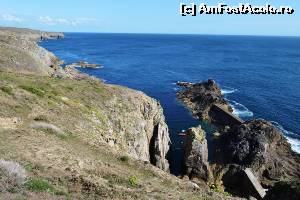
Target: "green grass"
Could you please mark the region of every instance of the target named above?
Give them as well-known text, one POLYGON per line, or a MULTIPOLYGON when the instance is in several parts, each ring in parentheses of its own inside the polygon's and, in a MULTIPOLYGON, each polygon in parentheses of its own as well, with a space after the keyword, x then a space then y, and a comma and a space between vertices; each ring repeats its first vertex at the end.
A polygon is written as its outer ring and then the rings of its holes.
POLYGON ((35 192, 42 192, 44 191, 54 193, 55 189, 53 185, 51 185, 48 181, 40 179, 32 179, 28 181, 27 181, 25 185, 27 189, 28 189, 35 192))
POLYGON ((122 162, 127 162, 131 159, 127 156, 121 156, 120 159, 122 162))
POLYGON ((25 183, 26 188, 31 191, 36 192, 46 192, 55 194, 59 192, 58 191, 52 184, 45 180, 39 179, 31 179, 25 183))
POLYGON ((5 86, 1 86, 0 89, 4 92, 10 95, 12 94, 12 87, 11 87, 7 85, 5 86))
POLYGON ((21 88, 27 91, 32 93, 33 94, 34 94, 40 97, 44 97, 45 93, 46 92, 41 89, 35 86, 31 85, 22 85, 21 88))
POLYGON ((138 178, 135 176, 130 176, 128 180, 129 181, 129 185, 133 187, 136 187, 138 184, 138 178))

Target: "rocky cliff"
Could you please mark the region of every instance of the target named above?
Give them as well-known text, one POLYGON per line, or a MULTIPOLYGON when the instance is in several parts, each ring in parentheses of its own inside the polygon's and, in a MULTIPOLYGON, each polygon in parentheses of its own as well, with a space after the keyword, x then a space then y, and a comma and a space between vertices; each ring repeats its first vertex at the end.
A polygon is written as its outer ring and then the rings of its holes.
POLYGON ((8 71, 12 72, 38 74, 44 76, 48 76, 55 75, 64 76, 65 73, 63 71, 59 66, 62 62, 52 53, 37 45, 37 41, 41 38, 52 38, 63 37, 63 33, 50 33, 26 29, 6 28, 0 28, 0 71, 8 71))
POLYGON ((1 53, 0 58, 0 199, 120 199, 238 199, 212 191, 204 185, 200 187, 187 180, 181 180, 167 173, 169 167, 167 161, 170 139, 162 108, 158 102, 141 92, 121 86, 106 84, 99 80, 79 73, 75 69, 62 70, 59 66, 53 67, 57 59, 54 55, 38 46, 35 41, 41 37, 45 38, 48 34, 42 32, 24 29, 8 29, 2 28, 0 36, 1 53), (57 77, 57 68, 61 74, 57 77))

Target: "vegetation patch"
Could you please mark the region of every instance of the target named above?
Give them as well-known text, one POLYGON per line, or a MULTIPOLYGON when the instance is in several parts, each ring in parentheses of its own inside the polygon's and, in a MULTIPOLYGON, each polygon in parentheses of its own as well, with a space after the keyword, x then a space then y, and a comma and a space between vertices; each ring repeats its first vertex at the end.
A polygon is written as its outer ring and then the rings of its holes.
POLYGON ((126 162, 126 163, 130 160, 129 156, 125 155, 126 156, 121 156, 120 159, 122 162, 126 162))
POLYGON ((51 193, 57 195, 64 195, 65 193, 63 191, 59 190, 54 186, 46 180, 40 179, 31 179, 25 183, 26 188, 31 191, 34 192, 46 192, 51 193))
POLYGON ((129 185, 133 187, 136 187, 138 184, 138 178, 135 176, 130 176, 128 180, 129 181, 129 185))
POLYGON ((209 186, 211 190, 215 191, 215 192, 223 194, 225 196, 232 196, 227 192, 223 190, 225 189, 221 186, 213 184, 212 184, 209 186))
POLYGON ((45 93, 46 92, 41 89, 35 86, 31 85, 24 85, 22 86, 21 87, 21 88, 27 91, 40 97, 44 97, 45 93))
POLYGON ((0 89, 1 90, 6 93, 10 95, 12 94, 12 87, 11 87, 7 85, 3 86, 1 86, 0 89))

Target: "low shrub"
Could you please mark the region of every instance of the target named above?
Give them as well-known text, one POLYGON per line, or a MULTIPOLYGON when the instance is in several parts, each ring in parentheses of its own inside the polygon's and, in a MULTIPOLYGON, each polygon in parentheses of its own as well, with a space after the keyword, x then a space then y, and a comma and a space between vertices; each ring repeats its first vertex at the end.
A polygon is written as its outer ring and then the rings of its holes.
POLYGON ((130 176, 129 178, 129 182, 130 186, 134 187, 138 185, 138 178, 135 176, 130 176))
POLYGON ((120 159, 122 162, 127 162, 131 159, 129 157, 125 155, 126 156, 121 156, 120 159))

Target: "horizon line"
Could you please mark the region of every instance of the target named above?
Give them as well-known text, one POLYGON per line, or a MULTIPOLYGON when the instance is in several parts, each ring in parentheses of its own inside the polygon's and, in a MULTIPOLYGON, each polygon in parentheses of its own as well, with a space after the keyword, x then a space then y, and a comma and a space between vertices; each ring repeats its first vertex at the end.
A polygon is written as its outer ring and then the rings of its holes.
POLYGON ((11 28, 28 29, 46 32, 52 32, 69 33, 73 33, 92 34, 133 34, 158 35, 197 35, 202 36, 200 35, 207 36, 239 36, 258 37, 300 37, 300 35, 272 35, 256 34, 258 35, 252 34, 232 34, 212 33, 172 33, 160 32, 162 33, 156 32, 158 33, 152 32, 154 33, 148 32, 111 32, 87 31, 57 31, 45 30, 27 27, 21 27, 15 26, 17 27, 7 26, 1 26, 0 24, 0 28, 11 28))
MULTIPOLYGON (((263 35, 257 34, 259 35, 243 34, 227 34, 215 33, 217 34, 211 33, 167 33, 161 32, 163 33, 139 32, 98 32, 90 31, 92 32, 85 31, 81 32, 81 31, 55 31, 53 32, 69 33, 73 33, 92 34, 136 34, 155 35, 194 35, 213 36, 241 36, 260 37, 300 37, 300 35, 263 35)), ((51 30, 50 32, 52 32, 51 30)))

